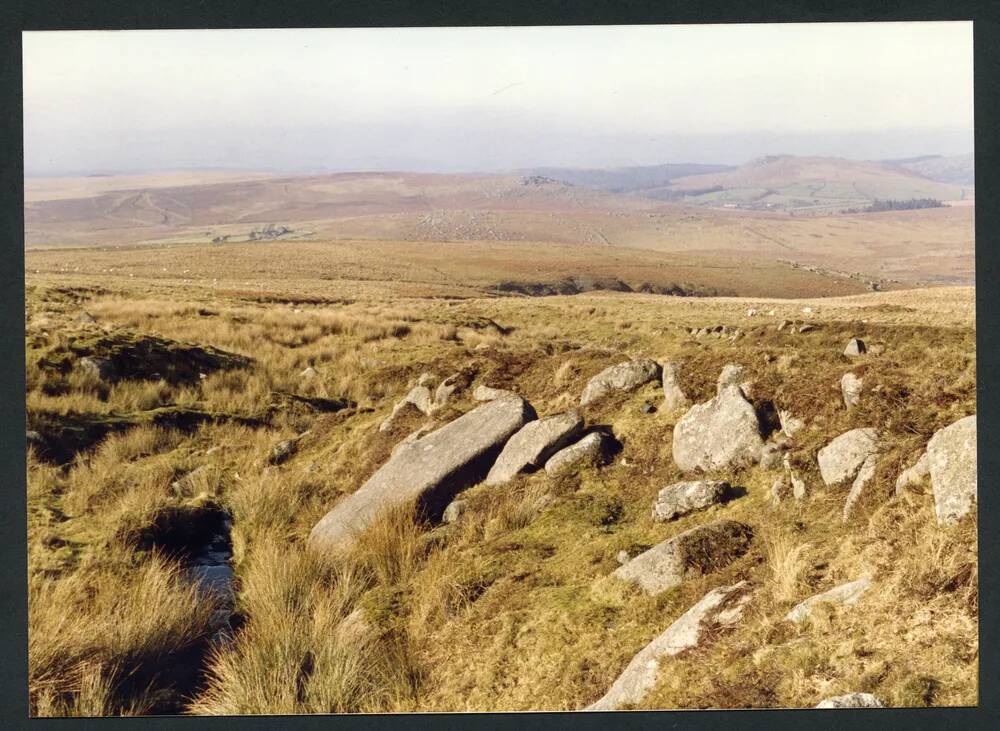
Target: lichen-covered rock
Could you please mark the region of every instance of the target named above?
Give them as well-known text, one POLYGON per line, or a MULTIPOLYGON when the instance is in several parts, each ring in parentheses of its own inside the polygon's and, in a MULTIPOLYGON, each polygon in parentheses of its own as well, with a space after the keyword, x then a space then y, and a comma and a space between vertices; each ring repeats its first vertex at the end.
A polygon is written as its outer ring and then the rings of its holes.
POLYGON ((959 420, 935 433, 928 443, 927 452, 931 482, 934 494, 936 519, 939 525, 951 525, 975 508, 977 500, 977 433, 976 414, 959 420))
POLYGON ((500 389, 487 386, 481 384, 475 388, 472 395, 474 400, 479 401, 490 401, 502 398, 520 398, 517 394, 512 391, 504 389, 500 389))
POLYGON ((529 468, 542 466, 549 457, 570 442, 581 433, 584 423, 580 414, 576 409, 529 422, 508 440, 498 458, 486 477, 485 484, 490 485, 499 485, 510 481, 519 473, 529 468))
POLYGON ((441 382, 435 392, 433 400, 433 407, 439 408, 447 404, 451 398, 459 389, 461 385, 461 378, 460 374, 454 374, 441 382))
POLYGON ((837 437, 818 452, 817 458, 822 478, 826 486, 834 485, 853 480, 868 457, 879 453, 881 446, 877 431, 873 428, 857 428, 849 431, 837 437))
POLYGON ((580 406, 587 406, 601 399, 614 392, 627 392, 632 391, 649 382, 658 379, 661 373, 661 366, 654 361, 649 359, 639 359, 618 364, 605 369, 590 379, 581 396, 580 406))
POLYGON ((820 709, 859 708, 884 708, 885 704, 877 697, 868 693, 855 692, 825 699, 814 707, 820 709))
POLYGON ((636 584, 648 594, 657 594, 681 583, 687 579, 707 574, 725 567, 747 552, 752 541, 753 531, 749 526, 732 520, 722 520, 690 529, 647 550, 616 570, 612 576, 636 584))
POLYGON ((842 378, 841 383, 842 397, 846 408, 850 409, 859 403, 863 389, 863 380, 854 373, 848 372, 842 378))
POLYGON ((744 375, 744 367, 739 364, 731 364, 724 365, 717 380, 716 389, 716 393, 719 394, 729 386, 740 386, 742 380, 744 375))
POLYGON ((408 412, 412 412, 411 406, 424 415, 430 414, 434 405, 434 401, 430 388, 423 384, 417 384, 394 406, 392 413, 380 424, 380 431, 388 431, 400 420, 404 418, 408 412))
POLYGON ((310 535, 310 546, 324 550, 342 550, 353 544, 354 536, 387 509, 417 501, 429 515, 438 515, 458 492, 482 479, 507 440, 536 415, 530 404, 519 398, 502 398, 483 404, 424 437, 398 450, 360 489, 344 498, 317 523, 310 535))
POLYGON ((737 386, 729 386, 710 401, 693 406, 677 423, 674 429, 672 446, 673 458, 678 467, 684 471, 700 470, 704 471, 717 470, 740 464, 749 464, 758 461, 763 447, 758 418, 754 409, 737 386))
POLYGON ((591 432, 576 442, 560 450, 551 456, 545 463, 545 471, 551 475, 578 465, 598 465, 606 463, 611 451, 610 439, 601 432, 591 432))
POLYGON ((667 413, 688 408, 691 404, 690 400, 685 393, 680 384, 680 365, 675 362, 668 362, 662 365, 662 382, 664 397, 663 408, 667 413))
POLYGON ((861 578, 838 586, 825 592, 812 596, 794 607, 786 616, 786 620, 798 623, 804 621, 810 617, 813 609, 820 604, 825 603, 851 605, 859 601, 872 584, 868 575, 861 578))
POLYGON ((750 598, 749 586, 745 580, 733 585, 720 587, 711 591, 674 622, 660 635, 647 645, 633 658, 603 697, 586 708, 586 710, 613 710, 640 703, 656 683, 662 659, 674 656, 698 645, 707 632, 733 626, 739 621, 750 598))
POLYGON ((652 510, 653 521, 669 521, 695 511, 706 509, 712 505, 724 502, 730 489, 729 483, 721 481, 699 480, 672 484, 660 490, 652 510))

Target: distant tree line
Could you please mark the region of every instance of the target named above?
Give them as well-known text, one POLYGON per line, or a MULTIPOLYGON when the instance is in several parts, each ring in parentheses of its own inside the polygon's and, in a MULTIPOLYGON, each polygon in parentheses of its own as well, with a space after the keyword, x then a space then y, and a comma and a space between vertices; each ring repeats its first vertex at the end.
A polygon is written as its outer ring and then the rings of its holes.
POLYGON ((913 198, 915 199, 901 200, 887 199, 885 200, 875 199, 871 205, 859 211, 853 208, 851 212, 877 212, 895 210, 909 210, 942 207, 944 204, 940 200, 929 198, 913 198))

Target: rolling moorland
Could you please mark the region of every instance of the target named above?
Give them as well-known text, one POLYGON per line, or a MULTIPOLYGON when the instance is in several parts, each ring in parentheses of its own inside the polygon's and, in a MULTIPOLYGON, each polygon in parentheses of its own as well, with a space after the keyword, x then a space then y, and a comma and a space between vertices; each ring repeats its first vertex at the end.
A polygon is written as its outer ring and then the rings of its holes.
POLYGON ((320 712, 812 707, 834 696, 854 705, 939 706, 976 704, 978 643, 976 512, 968 506, 968 485, 939 466, 951 426, 976 412, 973 205, 861 214, 724 209, 562 183, 540 174, 512 176, 356 175, 197 181, 193 174, 128 190, 102 178, 28 185, 25 326, 27 375, 30 701, 32 715, 316 713, 320 712), (372 515, 356 508, 374 494, 386 499, 372 515), (864 443, 845 456, 841 434, 864 443), (347 515, 351 539, 332 540, 347 515))

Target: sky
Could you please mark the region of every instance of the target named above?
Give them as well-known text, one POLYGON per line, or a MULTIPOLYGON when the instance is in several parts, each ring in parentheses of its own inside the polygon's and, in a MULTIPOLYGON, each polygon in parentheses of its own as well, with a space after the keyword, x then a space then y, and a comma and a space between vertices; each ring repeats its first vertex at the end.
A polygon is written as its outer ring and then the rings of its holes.
POLYGON ((971 22, 910 22, 672 26, 100 31, 25 32, 23 36, 25 173, 44 175, 216 168, 287 171, 354 170, 486 171, 543 166, 597 167, 689 162, 738 164, 765 154, 816 154, 871 159, 972 152, 973 117, 972 28, 971 22))

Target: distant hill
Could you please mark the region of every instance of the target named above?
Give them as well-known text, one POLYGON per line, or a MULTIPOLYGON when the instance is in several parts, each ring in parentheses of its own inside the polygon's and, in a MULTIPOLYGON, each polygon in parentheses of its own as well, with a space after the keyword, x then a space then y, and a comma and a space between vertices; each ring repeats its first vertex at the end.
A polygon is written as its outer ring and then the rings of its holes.
POLYGON ((528 174, 541 176, 572 185, 617 193, 640 191, 667 185, 675 179, 687 176, 721 172, 734 169, 734 166, 688 163, 597 169, 559 168, 555 167, 531 169, 528 174))
POLYGON ((951 156, 945 156, 933 155, 907 159, 882 161, 909 170, 932 180, 966 186, 973 186, 975 182, 975 173, 974 156, 971 152, 965 155, 951 156))
POLYGON ((938 199, 943 201, 960 200, 964 194, 961 186, 932 179, 906 166, 924 166, 934 163, 931 159, 913 161, 904 164, 852 160, 836 158, 776 155, 759 158, 735 169, 718 172, 680 177, 661 187, 643 190, 642 195, 660 200, 681 202, 690 205, 747 209, 830 212, 863 208, 878 200, 938 199))

